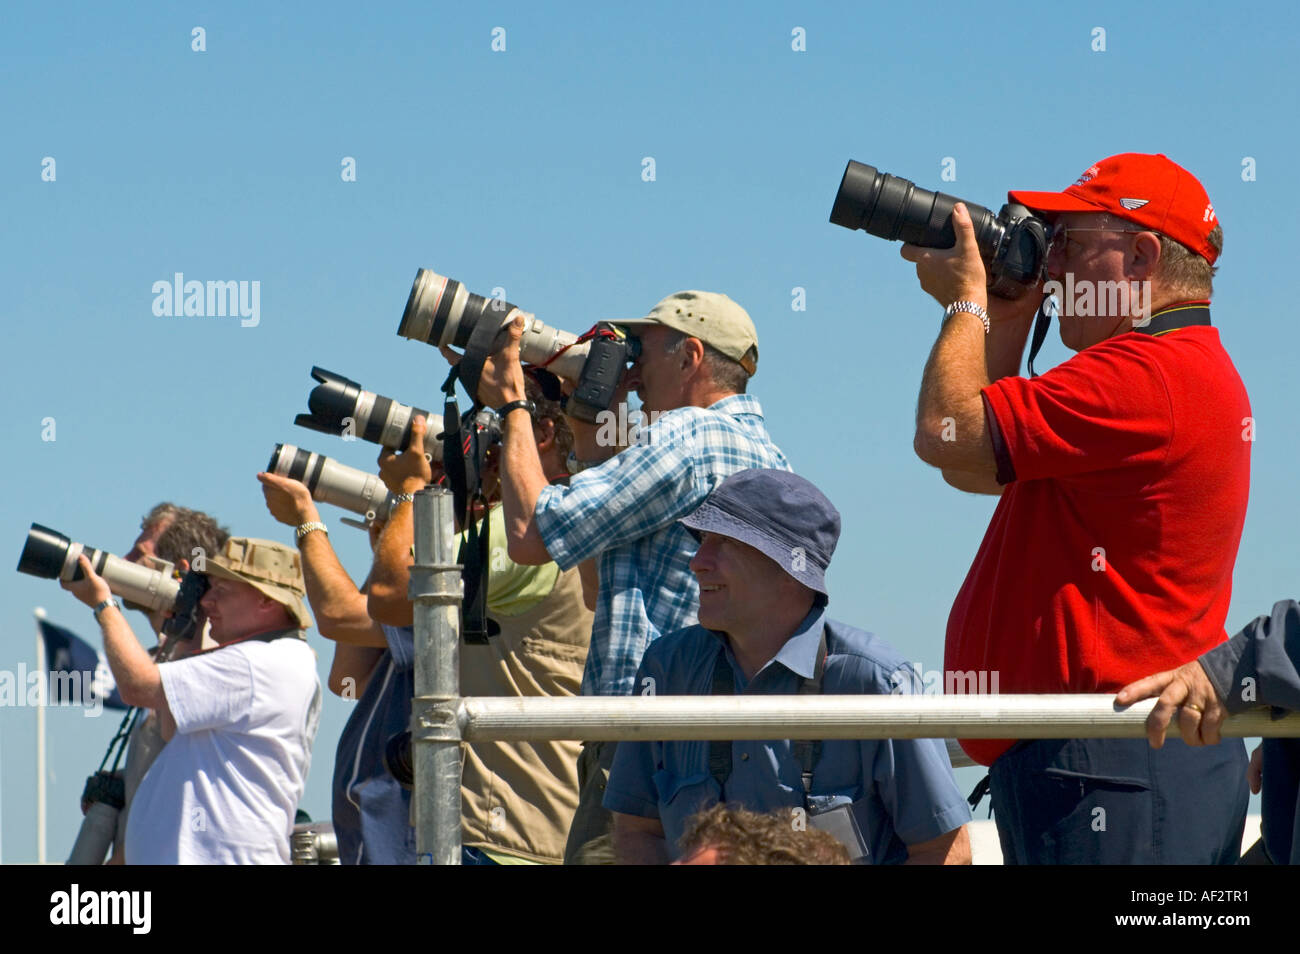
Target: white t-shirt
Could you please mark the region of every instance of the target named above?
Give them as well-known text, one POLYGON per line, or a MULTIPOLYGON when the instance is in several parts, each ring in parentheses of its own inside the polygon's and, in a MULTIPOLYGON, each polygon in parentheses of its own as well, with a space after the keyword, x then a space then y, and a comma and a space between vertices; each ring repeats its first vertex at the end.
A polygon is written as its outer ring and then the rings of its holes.
POLYGON ((163 688, 178 729, 147 773, 133 801, 126 832, 125 857, 129 864, 289 864, 290 840, 297 805, 303 793, 319 717, 321 694, 314 653, 302 639, 287 637, 268 642, 249 640, 195 657, 159 664, 163 688))

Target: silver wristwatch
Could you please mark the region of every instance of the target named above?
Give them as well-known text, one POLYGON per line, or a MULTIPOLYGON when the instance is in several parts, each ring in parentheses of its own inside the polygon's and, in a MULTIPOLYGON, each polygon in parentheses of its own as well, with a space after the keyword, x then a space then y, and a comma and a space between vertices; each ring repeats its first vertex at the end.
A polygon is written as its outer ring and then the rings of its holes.
POLYGON ((92 615, 96 622, 100 622, 100 616, 102 612, 110 606, 115 606, 120 612, 121 608, 121 603, 115 598, 111 598, 99 602, 92 610, 92 615))
POLYGON ((982 321, 986 334, 990 333, 990 319, 986 309, 974 302, 966 300, 952 302, 945 308, 944 317, 945 322, 958 312, 966 312, 974 315, 982 321))
POLYGON ((323 522, 317 521, 312 521, 298 525, 295 529, 295 539, 299 543, 305 536, 314 531, 319 531, 324 532, 328 537, 328 528, 323 522))

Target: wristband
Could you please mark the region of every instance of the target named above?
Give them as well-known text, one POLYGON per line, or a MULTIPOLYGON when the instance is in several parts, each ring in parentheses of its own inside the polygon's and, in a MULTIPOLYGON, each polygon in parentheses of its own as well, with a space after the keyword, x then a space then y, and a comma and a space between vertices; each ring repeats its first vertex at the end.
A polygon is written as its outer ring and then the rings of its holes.
POLYGON ((324 523, 319 521, 314 521, 298 525, 295 529, 296 541, 300 542, 303 537, 312 532, 318 530, 325 533, 328 537, 328 529, 324 523))
POLYGON ((408 492, 406 493, 398 493, 392 494, 392 498, 395 504, 400 503, 408 503, 413 502, 415 493, 408 492))
POLYGON ((532 400, 523 399, 510 402, 497 409, 496 413, 503 422, 508 414, 517 409, 522 408, 528 411, 530 416, 535 412, 536 408, 535 404, 532 400))
POLYGON ((121 604, 114 598, 110 597, 97 604, 92 610, 93 617, 97 623, 100 622, 100 616, 103 611, 111 606, 121 610, 121 604))
POLYGON ((972 314, 982 321, 986 334, 990 333, 990 319, 986 310, 977 303, 966 300, 961 300, 948 305, 944 312, 944 322, 958 312, 964 312, 972 314))

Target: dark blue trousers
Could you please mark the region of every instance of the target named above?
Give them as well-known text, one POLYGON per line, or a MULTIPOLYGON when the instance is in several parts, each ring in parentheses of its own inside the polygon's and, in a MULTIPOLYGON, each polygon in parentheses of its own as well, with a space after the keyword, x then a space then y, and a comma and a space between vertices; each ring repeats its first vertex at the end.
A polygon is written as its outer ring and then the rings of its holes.
POLYGON ((1145 739, 1026 740, 998 758, 990 770, 990 791, 1005 864, 1234 864, 1238 862, 1249 795, 1246 774, 1248 760, 1242 740, 1233 738, 1213 747, 1192 747, 1168 737, 1162 749, 1152 750, 1145 739))
POLYGON ((1300 864, 1300 739, 1271 739, 1263 739, 1263 785, 1261 796, 1262 832, 1267 852, 1274 864, 1300 864))

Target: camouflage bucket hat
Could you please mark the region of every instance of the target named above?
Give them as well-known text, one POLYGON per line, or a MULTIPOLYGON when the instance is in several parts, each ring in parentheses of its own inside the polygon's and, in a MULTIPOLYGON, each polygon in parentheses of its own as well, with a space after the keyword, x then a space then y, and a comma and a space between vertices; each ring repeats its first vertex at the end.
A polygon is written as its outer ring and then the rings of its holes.
POLYGON ((209 576, 246 583, 287 608, 301 628, 309 628, 314 624, 303 599, 305 592, 300 555, 297 550, 276 542, 262 539, 231 537, 218 553, 206 557, 201 571, 209 576))

